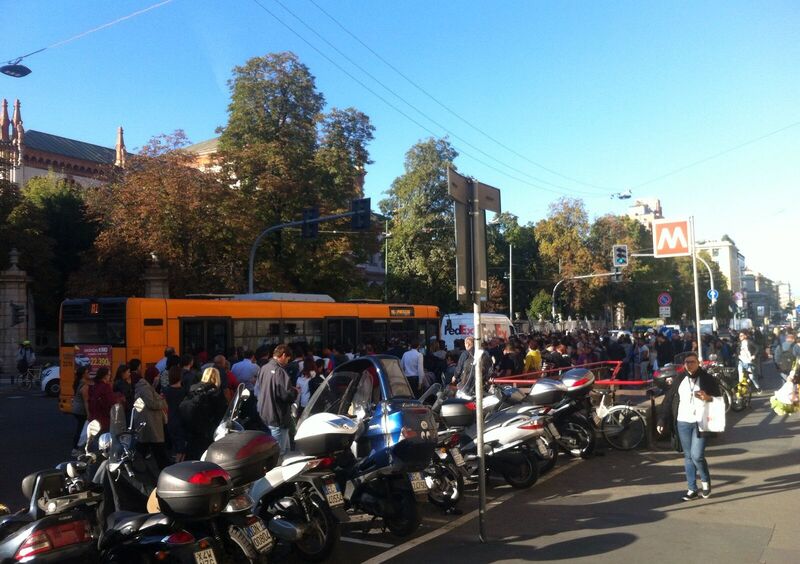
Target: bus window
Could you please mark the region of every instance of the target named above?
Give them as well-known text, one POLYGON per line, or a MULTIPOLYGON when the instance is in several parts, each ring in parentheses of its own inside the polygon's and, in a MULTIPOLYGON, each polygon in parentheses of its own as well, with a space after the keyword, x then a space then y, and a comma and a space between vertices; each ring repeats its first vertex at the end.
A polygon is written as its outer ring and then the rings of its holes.
POLYGON ((305 342, 313 346, 321 347, 322 343, 322 322, 319 320, 284 320, 282 324, 283 329, 283 333, 282 343, 305 342))
POLYGON ((234 319, 232 324, 233 326, 233 346, 254 351, 262 346, 278 345, 281 341, 280 328, 280 321, 276 319, 234 319))
POLYGON ((327 341, 328 345, 335 345, 342 353, 349 349, 354 350, 357 345, 357 319, 326 319, 327 335, 327 341))
POLYGON ((181 352, 195 354, 203 350, 212 355, 221 353, 226 354, 230 346, 229 321, 225 319, 183 319, 181 325, 181 352))
POLYGON ((371 344, 376 352, 380 352, 386 350, 387 340, 387 326, 388 324, 386 320, 360 320, 360 344, 371 344))
POLYGON ((65 321, 63 324, 62 335, 62 344, 66 346, 80 344, 109 344, 115 346, 125 346, 125 325, 124 321, 65 321))

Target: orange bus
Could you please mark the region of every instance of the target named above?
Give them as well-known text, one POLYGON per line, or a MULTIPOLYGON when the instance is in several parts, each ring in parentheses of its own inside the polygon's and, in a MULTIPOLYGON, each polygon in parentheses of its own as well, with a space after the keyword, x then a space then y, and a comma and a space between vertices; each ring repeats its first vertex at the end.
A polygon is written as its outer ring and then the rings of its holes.
POLYGON ((335 344, 345 349, 369 343, 381 352, 394 337, 408 342, 417 338, 421 342, 438 335, 439 311, 436 306, 347 302, 335 302, 326 296, 278 294, 280 299, 259 300, 231 299, 89 298, 64 300, 60 313, 60 368, 61 388, 59 406, 62 411, 70 412, 75 366, 82 363, 96 367, 108 365, 113 376, 117 366, 134 358, 142 360, 142 372, 162 358, 166 346, 172 346, 178 354, 206 352, 210 357, 219 352, 227 353, 235 348, 255 350, 260 346, 305 341, 315 350, 335 344), (304 297, 319 301, 302 301, 304 297))

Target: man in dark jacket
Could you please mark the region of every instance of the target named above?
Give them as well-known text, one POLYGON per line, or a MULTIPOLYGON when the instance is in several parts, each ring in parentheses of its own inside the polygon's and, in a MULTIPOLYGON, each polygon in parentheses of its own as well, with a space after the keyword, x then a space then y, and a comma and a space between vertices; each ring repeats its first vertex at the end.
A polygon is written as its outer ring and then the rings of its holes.
POLYGON ((689 351, 684 358, 685 371, 675 376, 662 404, 656 429, 660 435, 672 425, 680 440, 685 459, 685 468, 688 490, 682 499, 689 501, 698 498, 697 473, 700 475, 702 489, 699 493, 704 499, 710 496, 710 475, 704 453, 707 439, 706 433, 700 432, 699 425, 704 423, 707 408, 705 404, 722 395, 717 380, 703 369, 699 363, 697 353, 689 351))
POLYGON ((662 333, 659 333, 656 338, 656 355, 658 368, 662 368, 664 365, 672 362, 675 355, 672 343, 668 340, 666 335, 662 333))
POLYGON ((273 352, 273 357, 269 362, 260 368, 255 387, 259 414, 264 422, 269 428, 272 435, 278 443, 282 455, 289 451, 289 433, 291 413, 290 408, 298 395, 298 390, 291 385, 291 380, 285 368, 292 359, 291 349, 286 345, 278 345, 273 352))

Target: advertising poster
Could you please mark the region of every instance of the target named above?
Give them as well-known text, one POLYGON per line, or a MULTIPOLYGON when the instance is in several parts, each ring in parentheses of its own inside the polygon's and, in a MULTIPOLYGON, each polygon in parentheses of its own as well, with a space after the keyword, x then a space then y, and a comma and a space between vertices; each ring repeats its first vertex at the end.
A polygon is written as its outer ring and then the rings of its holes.
POLYGON ((76 345, 75 350, 74 362, 76 370, 80 366, 88 366, 90 374, 94 376, 99 368, 104 366, 111 370, 112 358, 112 347, 109 345, 76 345))

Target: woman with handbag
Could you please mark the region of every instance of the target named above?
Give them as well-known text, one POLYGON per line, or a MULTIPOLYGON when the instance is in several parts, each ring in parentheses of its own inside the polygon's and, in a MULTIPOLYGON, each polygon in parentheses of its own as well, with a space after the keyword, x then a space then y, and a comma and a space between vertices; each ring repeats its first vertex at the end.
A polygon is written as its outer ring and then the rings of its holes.
POLYGON ((88 370, 86 366, 81 365, 76 367, 73 388, 73 396, 71 402, 71 412, 76 421, 76 426, 72 442, 72 456, 76 457, 80 454, 79 445, 85 424, 88 411, 88 386, 90 382, 88 375, 88 370))
POLYGON ((684 361, 685 371, 675 376, 661 406, 657 427, 658 434, 663 434, 670 424, 680 440, 684 453, 684 461, 688 490, 681 498, 686 501, 697 499, 698 494, 704 498, 710 497, 710 476, 705 454, 706 443, 708 434, 700 429, 700 423, 705 424, 708 408, 708 403, 721 396, 721 391, 717 380, 700 367, 697 352, 687 352, 684 361), (697 481, 698 472, 701 480, 701 488, 698 492, 697 481))

